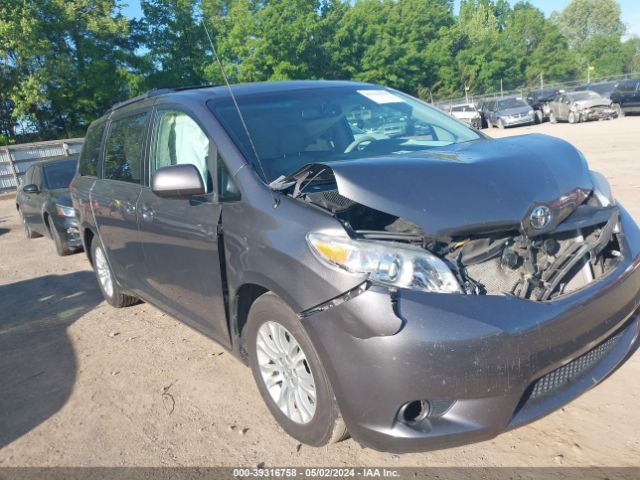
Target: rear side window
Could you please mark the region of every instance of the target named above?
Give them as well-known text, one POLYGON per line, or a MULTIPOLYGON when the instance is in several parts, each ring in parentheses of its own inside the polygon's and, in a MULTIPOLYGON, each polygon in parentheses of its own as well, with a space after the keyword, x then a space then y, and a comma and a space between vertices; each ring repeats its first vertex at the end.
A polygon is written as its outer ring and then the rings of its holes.
POLYGON ((78 171, 81 176, 98 176, 98 162, 102 137, 106 126, 105 122, 98 125, 94 125, 90 126, 87 132, 79 160, 79 166, 78 171))
POLYGON ((144 142, 144 137, 147 113, 143 113, 113 121, 111 125, 109 136, 106 142, 104 162, 104 178, 140 184, 144 142))

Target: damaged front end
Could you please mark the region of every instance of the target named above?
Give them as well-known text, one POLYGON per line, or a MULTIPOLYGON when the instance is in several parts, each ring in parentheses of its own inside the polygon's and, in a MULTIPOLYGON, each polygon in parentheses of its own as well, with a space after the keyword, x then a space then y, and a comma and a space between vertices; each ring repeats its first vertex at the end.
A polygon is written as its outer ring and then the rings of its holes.
POLYGON ((444 235, 431 235, 415 222, 376 209, 351 199, 341 193, 335 173, 331 165, 309 165, 282 182, 279 187, 291 196, 330 213, 341 222, 349 238, 343 242, 310 235, 312 250, 321 251, 325 261, 353 273, 368 273, 372 282, 395 288, 405 288, 433 292, 511 296, 540 302, 549 301, 578 290, 602 278, 615 269, 622 259, 622 243, 618 209, 611 198, 605 179, 594 173, 592 188, 578 187, 548 203, 533 203, 517 225, 512 221, 486 223, 473 222, 473 228, 463 224, 456 229, 451 224, 444 235), (353 267, 349 242, 357 246, 358 265, 353 267), (321 246, 314 245, 318 237, 321 246), (389 254, 395 249, 398 255, 389 254), (359 267, 363 261, 367 267, 359 267))
POLYGON ((614 119, 617 115, 616 111, 611 106, 611 104, 588 104, 584 105, 576 103, 573 109, 577 114, 580 121, 594 121, 614 119))
POLYGON ((580 289, 605 276, 621 262, 621 243, 617 207, 606 207, 590 204, 585 204, 578 207, 575 212, 554 230, 544 234, 532 237, 517 232, 513 232, 487 237, 464 239, 450 246, 445 256, 455 267, 465 291, 471 294, 508 295, 538 301, 547 301, 580 289))

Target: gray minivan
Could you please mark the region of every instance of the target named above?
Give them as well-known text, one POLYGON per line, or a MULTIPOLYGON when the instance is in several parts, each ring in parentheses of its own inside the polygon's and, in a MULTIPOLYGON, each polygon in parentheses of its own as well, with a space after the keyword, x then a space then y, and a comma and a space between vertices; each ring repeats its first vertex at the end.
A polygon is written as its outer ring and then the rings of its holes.
POLYGON ((640 231, 625 209, 615 201, 605 177, 589 170, 584 156, 567 142, 540 134, 493 140, 423 102, 395 90, 364 83, 325 81, 293 81, 152 92, 116 106, 89 127, 72 187, 73 204, 79 218, 82 240, 106 301, 117 308, 145 300, 217 341, 251 367, 258 389, 276 420, 294 438, 316 447, 351 436, 366 447, 401 452, 434 449, 486 439, 552 412, 597 384, 619 367, 638 348, 640 288, 640 231), (371 136, 353 128, 368 119, 403 124, 399 130, 371 136))

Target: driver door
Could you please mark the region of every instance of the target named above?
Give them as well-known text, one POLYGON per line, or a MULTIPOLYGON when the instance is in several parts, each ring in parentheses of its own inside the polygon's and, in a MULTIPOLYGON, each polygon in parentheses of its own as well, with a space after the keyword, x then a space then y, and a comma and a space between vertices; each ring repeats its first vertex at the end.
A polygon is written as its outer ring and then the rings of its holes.
POLYGON ((161 307, 181 320, 226 345, 230 345, 222 286, 221 268, 218 247, 218 231, 222 205, 217 202, 213 189, 209 159, 215 158, 215 147, 195 120, 188 113, 175 109, 163 109, 155 111, 149 159, 150 178, 157 169, 165 166, 181 164, 193 164, 202 176, 206 191, 205 195, 188 199, 162 198, 154 194, 149 187, 143 187, 138 202, 138 222, 147 274, 143 288, 161 307))

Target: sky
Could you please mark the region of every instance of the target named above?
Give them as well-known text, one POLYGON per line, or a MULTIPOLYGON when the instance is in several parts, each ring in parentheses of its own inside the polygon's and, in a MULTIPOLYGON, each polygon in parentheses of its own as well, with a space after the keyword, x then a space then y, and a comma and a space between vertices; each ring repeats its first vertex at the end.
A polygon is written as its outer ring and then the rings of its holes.
MULTIPOLYGON (((622 21, 627 25, 627 36, 634 35, 640 36, 640 0, 618 0, 621 7, 622 15, 622 21)), ((568 4, 570 0, 531 0, 529 2, 541 10, 548 16, 552 11, 556 10, 560 11, 568 4)), ((139 0, 128 0, 128 5, 124 10, 124 14, 130 18, 138 18, 142 15, 139 0)), ((455 0, 455 10, 457 13, 459 6, 459 0, 455 0)), ((509 0, 513 5, 518 0, 509 0)))

